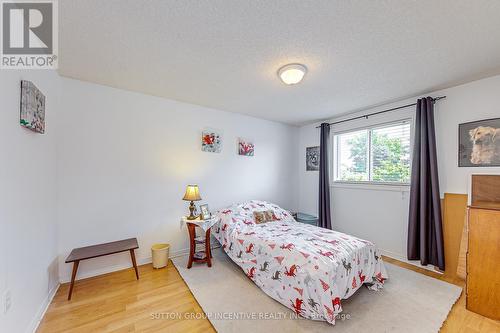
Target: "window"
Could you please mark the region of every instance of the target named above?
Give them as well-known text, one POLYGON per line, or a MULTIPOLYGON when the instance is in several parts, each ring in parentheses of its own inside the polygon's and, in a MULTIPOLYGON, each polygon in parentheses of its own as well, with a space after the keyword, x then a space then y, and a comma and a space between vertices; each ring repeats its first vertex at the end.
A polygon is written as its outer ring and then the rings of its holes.
POLYGON ((411 125, 409 120, 403 122, 395 123, 334 135, 334 180, 341 182, 363 182, 386 183, 407 184, 410 180, 410 139, 411 125))

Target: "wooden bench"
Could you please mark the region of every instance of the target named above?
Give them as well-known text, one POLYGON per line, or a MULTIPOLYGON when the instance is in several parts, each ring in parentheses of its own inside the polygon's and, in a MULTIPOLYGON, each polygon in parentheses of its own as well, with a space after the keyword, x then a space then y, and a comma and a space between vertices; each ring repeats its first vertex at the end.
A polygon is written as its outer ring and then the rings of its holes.
POLYGON ((123 240, 107 243, 84 247, 73 249, 65 262, 69 263, 73 262, 73 268, 70 287, 68 295, 68 300, 71 300, 75 279, 80 261, 93 258, 114 254, 129 251, 134 269, 135 269, 136 278, 138 281, 139 277, 138 270, 134 250, 139 248, 138 243, 136 238, 131 238, 123 240))

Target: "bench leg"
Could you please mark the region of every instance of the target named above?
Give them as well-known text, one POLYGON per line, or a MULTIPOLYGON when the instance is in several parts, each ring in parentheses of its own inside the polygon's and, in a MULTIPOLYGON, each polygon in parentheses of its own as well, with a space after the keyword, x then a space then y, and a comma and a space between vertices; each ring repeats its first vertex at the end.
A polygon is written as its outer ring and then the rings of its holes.
POLYGON ((73 261, 73 266, 72 275, 69 292, 68 295, 68 301, 71 300, 73 290, 74 286, 75 279, 76 277, 79 264, 79 261, 75 261, 74 263, 73 261))
POLYGON ((130 252, 131 257, 134 268, 135 269, 136 279, 139 280, 138 268, 137 265, 135 255, 135 253, 133 249, 131 249, 130 252))

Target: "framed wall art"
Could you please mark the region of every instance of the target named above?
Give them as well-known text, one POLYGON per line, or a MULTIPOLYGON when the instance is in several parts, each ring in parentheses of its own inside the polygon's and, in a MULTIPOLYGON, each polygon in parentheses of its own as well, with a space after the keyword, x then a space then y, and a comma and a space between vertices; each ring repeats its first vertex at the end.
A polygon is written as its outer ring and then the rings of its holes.
POLYGON ((306 147, 306 171, 318 171, 319 169, 320 148, 319 146, 315 146, 313 147, 306 147))
POLYGON ((35 132, 43 134, 45 131, 45 97, 41 91, 30 81, 21 80, 21 87, 20 120, 20 125, 35 132))
POLYGON ((239 155, 246 156, 254 156, 254 143, 248 140, 241 138, 239 138, 238 145, 238 151, 239 155))
POLYGON ((201 147, 202 151, 207 152, 220 153, 222 149, 222 135, 220 132, 213 130, 204 130, 202 133, 202 145, 201 147))
POLYGON ((500 118, 489 119, 465 123, 459 125, 459 152, 458 161, 459 167, 487 167, 500 166, 500 118))

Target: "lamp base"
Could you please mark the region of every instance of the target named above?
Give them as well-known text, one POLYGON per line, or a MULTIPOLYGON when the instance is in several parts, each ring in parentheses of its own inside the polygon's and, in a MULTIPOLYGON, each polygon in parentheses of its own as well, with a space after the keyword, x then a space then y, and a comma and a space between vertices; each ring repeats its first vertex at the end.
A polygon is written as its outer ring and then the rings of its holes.
POLYGON ((187 218, 187 220, 194 220, 198 218, 199 217, 194 215, 195 205, 193 201, 191 201, 189 207, 190 214, 187 218))

